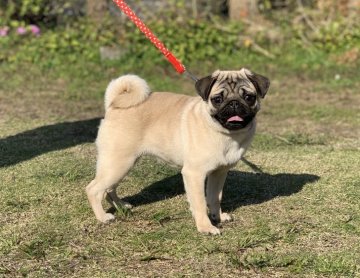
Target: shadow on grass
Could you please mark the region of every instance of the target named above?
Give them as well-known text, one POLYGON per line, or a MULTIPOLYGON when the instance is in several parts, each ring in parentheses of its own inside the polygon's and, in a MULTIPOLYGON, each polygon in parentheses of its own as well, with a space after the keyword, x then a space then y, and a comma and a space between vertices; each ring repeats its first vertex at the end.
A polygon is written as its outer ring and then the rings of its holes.
POLYGON ((273 175, 265 173, 257 173, 234 171, 230 171, 225 184, 222 207, 225 211, 232 211, 241 206, 263 203, 277 197, 284 196, 288 196, 300 192, 305 185, 316 181, 320 179, 320 177, 316 175, 304 173, 300 174, 285 173, 275 174, 273 175))
MULTIPOLYGON (((264 173, 258 174, 246 172, 234 171, 230 171, 225 184, 222 207, 226 211, 232 211, 241 206, 265 202, 279 196, 289 196, 302 190, 304 185, 317 181, 321 177, 310 174, 277 174, 273 175, 264 173)), ((132 196, 127 196, 124 200, 136 206, 160 201, 171 198, 184 193, 184 189, 181 174, 177 174, 160 181, 156 182, 145 188, 140 192, 132 196)))
POLYGON ((66 122, 49 125, 26 131, 15 135, 0 139, 0 167, 4 167, 16 164, 30 159, 42 154, 71 147, 80 144, 88 142, 92 142, 95 140, 100 120, 99 118, 85 120, 72 122, 66 122))
POLYGON ((181 195, 185 193, 182 179, 182 175, 179 173, 156 182, 148 186, 143 189, 138 193, 134 195, 123 198, 123 200, 135 206, 138 206, 164 200, 167 199, 172 198, 178 195, 181 195))

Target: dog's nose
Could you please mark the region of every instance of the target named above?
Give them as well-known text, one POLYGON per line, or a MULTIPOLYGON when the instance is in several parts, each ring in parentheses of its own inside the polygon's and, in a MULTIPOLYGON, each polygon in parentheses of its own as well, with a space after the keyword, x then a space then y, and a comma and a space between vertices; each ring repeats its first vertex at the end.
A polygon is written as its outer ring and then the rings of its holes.
POLYGON ((229 103, 229 104, 231 108, 236 109, 239 107, 239 101, 235 100, 234 100, 229 103))

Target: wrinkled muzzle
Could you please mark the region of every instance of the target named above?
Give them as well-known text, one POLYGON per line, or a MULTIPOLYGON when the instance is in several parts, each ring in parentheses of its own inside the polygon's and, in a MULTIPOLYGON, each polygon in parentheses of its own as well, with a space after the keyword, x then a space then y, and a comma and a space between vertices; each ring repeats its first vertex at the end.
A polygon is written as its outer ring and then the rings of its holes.
POLYGON ((252 121, 256 114, 256 112, 252 110, 246 105, 242 103, 238 100, 231 100, 220 109, 213 117, 225 128, 229 130, 236 130, 244 128, 252 121))

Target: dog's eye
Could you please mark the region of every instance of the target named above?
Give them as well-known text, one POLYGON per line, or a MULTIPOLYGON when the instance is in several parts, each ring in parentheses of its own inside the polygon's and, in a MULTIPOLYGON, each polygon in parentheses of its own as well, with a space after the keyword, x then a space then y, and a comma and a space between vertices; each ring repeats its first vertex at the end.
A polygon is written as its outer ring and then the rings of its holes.
POLYGON ((213 103, 213 104, 218 105, 222 103, 223 101, 223 97, 220 93, 220 95, 218 95, 214 97, 211 99, 213 103))
POLYGON ((248 103, 246 104, 253 105, 255 103, 256 97, 255 95, 247 94, 245 94, 244 96, 244 100, 248 103))

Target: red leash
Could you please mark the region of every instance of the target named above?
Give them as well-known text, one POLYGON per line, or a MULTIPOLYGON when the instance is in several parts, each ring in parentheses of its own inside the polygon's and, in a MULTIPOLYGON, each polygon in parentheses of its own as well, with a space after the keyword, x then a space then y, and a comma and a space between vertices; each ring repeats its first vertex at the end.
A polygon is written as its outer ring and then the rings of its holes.
POLYGON ((194 75, 187 71, 184 65, 168 50, 165 46, 152 32, 141 20, 125 2, 124 0, 113 0, 117 5, 130 19, 139 29, 154 45, 159 50, 160 50, 165 57, 173 66, 177 72, 181 74, 186 73, 194 81, 198 80, 194 75))

